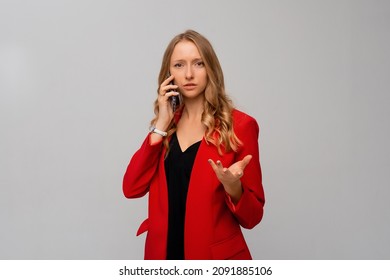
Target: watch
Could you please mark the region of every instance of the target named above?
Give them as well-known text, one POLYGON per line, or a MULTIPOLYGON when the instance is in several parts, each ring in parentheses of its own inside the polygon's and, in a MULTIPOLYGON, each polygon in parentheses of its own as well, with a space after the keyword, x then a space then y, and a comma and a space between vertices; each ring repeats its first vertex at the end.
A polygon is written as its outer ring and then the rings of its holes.
POLYGON ((155 133, 163 137, 166 137, 167 136, 167 132, 163 131, 162 131, 158 129, 154 126, 151 126, 149 130, 151 133, 155 133))

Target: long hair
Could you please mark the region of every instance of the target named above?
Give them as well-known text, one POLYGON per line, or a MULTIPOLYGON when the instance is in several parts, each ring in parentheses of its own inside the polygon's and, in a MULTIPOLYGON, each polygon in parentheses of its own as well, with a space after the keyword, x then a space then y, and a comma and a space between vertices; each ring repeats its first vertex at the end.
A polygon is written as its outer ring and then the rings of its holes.
MULTIPOLYGON (((241 143, 237 136, 234 134, 232 115, 233 105, 231 100, 227 95, 225 91, 224 78, 222 69, 216 54, 210 42, 203 36, 197 32, 192 30, 188 30, 183 33, 179 34, 172 39, 168 45, 163 56, 161 67, 158 79, 158 87, 167 77, 169 72, 171 57, 174 49, 177 44, 182 41, 189 41, 195 44, 200 54, 205 66, 207 75, 207 83, 204 94, 205 95, 204 108, 201 121, 206 126, 205 140, 213 144, 217 147, 219 153, 222 154, 222 148, 225 152, 236 151, 241 143)), ((176 121, 174 117, 168 127, 168 134, 164 141, 165 147, 169 150, 168 138, 176 131, 176 121)), ((154 105, 155 118, 150 123, 155 124, 159 111, 158 103, 156 98, 154 105)))

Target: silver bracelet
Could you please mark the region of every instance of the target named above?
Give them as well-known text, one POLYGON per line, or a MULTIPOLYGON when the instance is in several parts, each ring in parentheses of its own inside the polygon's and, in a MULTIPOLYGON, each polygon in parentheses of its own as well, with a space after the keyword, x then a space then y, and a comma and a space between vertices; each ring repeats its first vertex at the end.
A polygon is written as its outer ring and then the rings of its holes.
POLYGON ((163 137, 166 137, 167 136, 167 132, 163 131, 162 131, 158 129, 154 126, 151 126, 149 130, 151 133, 155 133, 163 137))

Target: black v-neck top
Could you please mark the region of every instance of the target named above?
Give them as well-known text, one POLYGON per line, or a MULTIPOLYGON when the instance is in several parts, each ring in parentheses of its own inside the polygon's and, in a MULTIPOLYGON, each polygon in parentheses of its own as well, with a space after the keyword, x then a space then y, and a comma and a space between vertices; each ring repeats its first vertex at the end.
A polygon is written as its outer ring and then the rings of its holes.
POLYGON ((197 152, 200 145, 201 141, 196 142, 184 151, 181 150, 176 133, 174 133, 170 141, 170 150, 166 159, 165 160, 165 168, 168 190, 168 205, 169 209, 168 220, 167 259, 176 260, 184 259, 184 225, 187 194, 192 169, 197 152))

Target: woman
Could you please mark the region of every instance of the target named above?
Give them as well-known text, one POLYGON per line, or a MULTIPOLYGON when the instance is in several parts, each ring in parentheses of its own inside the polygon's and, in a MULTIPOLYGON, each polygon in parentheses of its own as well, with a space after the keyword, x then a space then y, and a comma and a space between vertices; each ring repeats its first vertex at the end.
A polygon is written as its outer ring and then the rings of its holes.
POLYGON ((240 226, 250 229, 259 223, 263 217, 264 196, 259 158, 258 140, 259 128, 255 119, 233 108, 232 103, 225 93, 223 73, 217 57, 209 41, 197 32, 189 30, 172 39, 164 54, 159 77, 158 97, 155 103, 155 117, 152 121, 150 131, 139 150, 134 154, 124 175, 123 186, 124 195, 128 198, 137 198, 149 193, 148 218, 140 226, 137 235, 147 231, 145 250, 145 259, 251 259, 251 255, 244 239, 240 226), (171 100, 179 96, 180 106, 173 105, 171 100))

